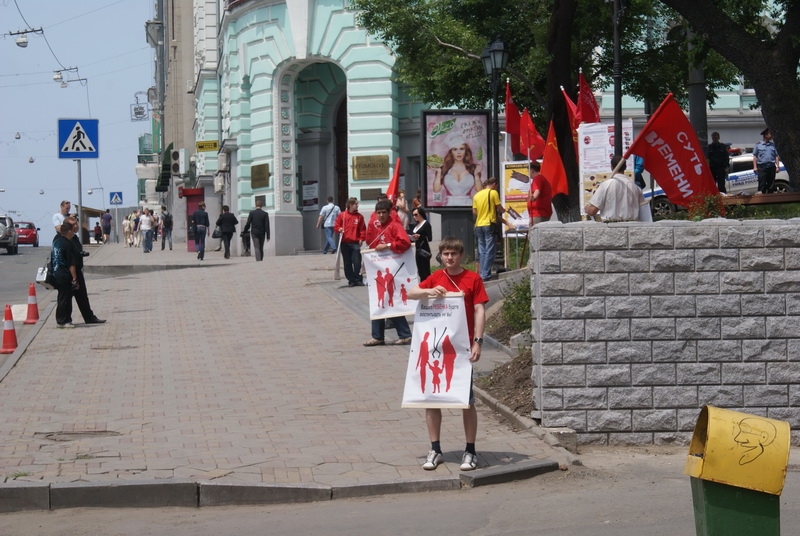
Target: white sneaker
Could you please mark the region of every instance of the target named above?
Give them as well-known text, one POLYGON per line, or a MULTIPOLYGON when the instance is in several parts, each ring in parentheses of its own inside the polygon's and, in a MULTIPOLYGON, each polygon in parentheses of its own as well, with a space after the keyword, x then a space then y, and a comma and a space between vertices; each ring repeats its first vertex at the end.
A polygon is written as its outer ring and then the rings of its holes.
POLYGON ((65 323, 67 324, 57 324, 57 327, 60 328, 73 328, 75 327, 74 324, 70 323, 65 323))
POLYGON ((422 465, 423 469, 428 470, 434 470, 443 460, 443 455, 431 449, 427 455, 426 462, 422 465))
POLYGON ((464 452, 461 463, 460 468, 463 471, 469 471, 473 470, 477 468, 477 455, 468 452, 464 452))

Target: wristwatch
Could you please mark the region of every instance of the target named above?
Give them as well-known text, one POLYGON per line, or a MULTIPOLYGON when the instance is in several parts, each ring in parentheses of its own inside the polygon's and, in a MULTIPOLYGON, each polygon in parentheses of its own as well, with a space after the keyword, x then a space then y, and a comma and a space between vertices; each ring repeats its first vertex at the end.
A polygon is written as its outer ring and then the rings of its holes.
POLYGON ((475 337, 474 340, 474 342, 476 342, 480 345, 482 345, 484 341, 485 340, 481 337, 475 337))

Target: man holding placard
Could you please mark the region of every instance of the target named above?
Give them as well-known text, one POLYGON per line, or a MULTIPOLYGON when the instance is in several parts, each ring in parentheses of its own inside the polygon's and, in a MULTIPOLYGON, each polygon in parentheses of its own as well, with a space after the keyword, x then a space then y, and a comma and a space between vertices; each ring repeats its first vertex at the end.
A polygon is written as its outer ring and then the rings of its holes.
MULTIPOLYGON (((437 389, 441 388, 438 377, 443 371, 447 380, 446 391, 450 386, 450 374, 455 362, 467 355, 458 353, 458 348, 468 348, 468 362, 473 363, 480 359, 485 322, 485 305, 489 300, 483 282, 477 273, 464 269, 461 265, 464 255, 464 244, 456 237, 446 237, 440 242, 439 249, 444 268, 435 272, 428 278, 410 291, 408 297, 415 300, 431 300, 444 297, 451 293, 463 293, 463 311, 467 326, 468 338, 463 346, 461 340, 452 341, 453 350, 449 342, 442 345, 442 357, 441 367, 437 359, 430 365, 426 356, 420 355, 416 363, 423 362, 422 366, 428 365, 436 380, 431 384, 437 389)), ((466 444, 460 467, 462 471, 474 470, 478 465, 475 444, 477 433, 477 414, 470 380, 469 393, 469 405, 462 410, 466 444)), ((423 466, 425 470, 433 470, 444 460, 440 444, 442 413, 440 407, 426 407, 426 421, 431 443, 431 449, 423 466)))
MULTIPOLYGON (((378 252, 389 250, 394 253, 402 253, 410 249, 411 243, 408 234, 399 222, 391 217, 393 207, 391 201, 383 200, 377 203, 375 209, 376 218, 372 220, 366 230, 366 242, 369 250, 373 249, 378 252)), ((386 273, 379 278, 376 275, 376 285, 369 284, 371 288, 374 286, 379 288, 383 302, 393 306, 394 276, 389 268, 386 268, 386 273)), ((379 346, 386 344, 384 339, 386 326, 385 318, 373 318, 371 322, 371 330, 372 338, 364 343, 364 347, 379 346)), ((394 325, 397 331, 398 338, 394 345, 407 345, 411 343, 411 331, 404 315, 393 316, 394 325)))

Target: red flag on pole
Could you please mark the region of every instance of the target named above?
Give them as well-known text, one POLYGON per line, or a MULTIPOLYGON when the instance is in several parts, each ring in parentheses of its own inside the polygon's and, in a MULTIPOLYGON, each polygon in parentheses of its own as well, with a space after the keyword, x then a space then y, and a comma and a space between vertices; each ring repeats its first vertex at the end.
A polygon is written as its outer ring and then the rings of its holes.
POLYGON ((521 151, 528 156, 528 160, 535 160, 539 158, 543 155, 545 147, 545 141, 537 131, 527 108, 524 108, 520 122, 520 129, 521 151))
POLYGON ((579 74, 579 92, 578 111, 581 121, 588 123, 595 123, 600 122, 599 107, 592 90, 581 71, 579 74))
POLYGON ((683 111, 670 92, 641 131, 625 154, 626 159, 632 154, 643 157, 645 167, 658 182, 672 204, 686 206, 693 196, 700 194, 711 195, 719 193, 694 129, 683 111))
POLYGON ((547 178, 551 186, 552 194, 555 195, 561 193, 568 195, 568 188, 566 172, 558 148, 553 122, 550 121, 546 145, 544 150, 543 161, 541 167, 541 174, 547 178))
POLYGON ((507 78, 506 92, 505 109, 506 131, 510 138, 512 154, 513 156, 520 152, 520 114, 516 105, 513 100, 511 93, 509 80, 507 78))
POLYGON ((566 92, 563 86, 561 86, 561 90, 565 101, 566 109, 567 107, 568 116, 572 130, 575 132, 581 121, 580 115, 579 115, 577 107, 572 101, 569 96, 566 92))
POLYGON ((401 159, 398 157, 396 160, 393 176, 388 186, 386 194, 388 199, 393 202, 396 200, 398 194, 399 188, 399 180, 401 159))

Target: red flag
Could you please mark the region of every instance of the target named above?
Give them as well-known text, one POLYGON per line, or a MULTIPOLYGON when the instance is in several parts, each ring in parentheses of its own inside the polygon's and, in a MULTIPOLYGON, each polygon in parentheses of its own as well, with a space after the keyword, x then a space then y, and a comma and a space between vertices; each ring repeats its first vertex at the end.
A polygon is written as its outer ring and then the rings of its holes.
POLYGON ((712 195, 719 193, 694 129, 683 111, 670 92, 651 117, 625 154, 626 160, 631 153, 643 157, 645 167, 658 182, 670 201, 677 205, 687 206, 692 197, 698 194, 712 195))
POLYGON ((545 147, 545 141, 537 131, 527 108, 525 108, 522 115, 520 123, 520 129, 521 151, 528 156, 528 159, 535 160, 539 158, 543 155, 545 147))
POLYGON ((574 104, 566 92, 563 86, 561 86, 561 90, 564 97, 570 123, 572 130, 575 132, 581 121, 581 118, 578 112, 577 106, 574 104))
POLYGON ((551 186, 552 194, 555 195, 561 193, 568 195, 568 188, 566 172, 558 148, 553 122, 550 121, 546 145, 544 150, 543 161, 541 167, 541 174, 547 178, 551 186))
POLYGON ((512 155, 515 155, 520 152, 520 114, 517 107, 512 98, 509 81, 507 79, 506 92, 505 109, 506 131, 509 136, 510 136, 512 155))
POLYGON ((588 123, 595 123, 600 122, 599 107, 590 86, 581 71, 579 74, 579 90, 578 113, 582 121, 588 123))
POLYGON ((393 202, 396 200, 398 193, 399 188, 399 184, 400 168, 401 160, 398 156, 396 162, 393 176, 388 186, 386 194, 388 199, 393 202))

